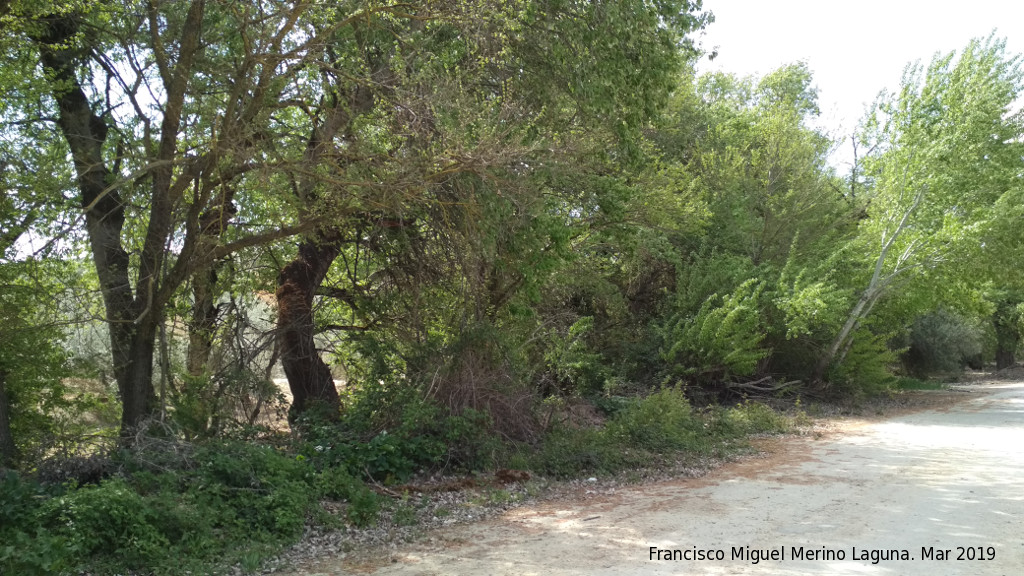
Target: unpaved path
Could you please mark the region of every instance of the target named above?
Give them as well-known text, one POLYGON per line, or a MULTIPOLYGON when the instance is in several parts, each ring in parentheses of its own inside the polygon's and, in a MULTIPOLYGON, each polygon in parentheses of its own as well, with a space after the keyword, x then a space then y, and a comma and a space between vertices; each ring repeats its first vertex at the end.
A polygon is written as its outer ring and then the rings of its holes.
POLYGON ((1024 574, 1024 383, 986 385, 987 392, 943 410, 921 412, 859 426, 822 438, 790 438, 774 441, 770 457, 725 466, 705 478, 631 487, 615 494, 578 501, 550 502, 516 510, 489 522, 437 531, 420 543, 399 548, 386 558, 325 562, 310 574, 372 573, 378 576, 444 575, 619 575, 642 574, 716 575, 995 575, 1016 576, 1024 574), (724 560, 652 560, 651 547, 668 551, 722 550, 724 560), (733 547, 782 550, 784 560, 733 559, 733 547), (908 560, 859 560, 857 556, 883 549, 907 550, 908 560), (830 560, 793 560, 794 548, 827 552, 830 560), (980 549, 986 560, 957 560, 960 548, 980 549), (951 551, 925 560, 921 548, 951 551))

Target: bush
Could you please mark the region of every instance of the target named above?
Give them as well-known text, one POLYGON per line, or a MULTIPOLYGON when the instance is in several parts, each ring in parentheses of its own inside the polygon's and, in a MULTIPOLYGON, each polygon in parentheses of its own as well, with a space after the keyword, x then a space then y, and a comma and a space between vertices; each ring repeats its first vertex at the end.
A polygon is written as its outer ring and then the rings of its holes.
POLYGON ((600 391, 609 376, 609 372, 600 353, 594 352, 588 344, 588 337, 593 332, 594 320, 593 316, 585 316, 580 318, 569 327, 565 336, 557 333, 552 335, 544 357, 549 373, 559 382, 561 390, 566 393, 586 395, 600 391))
POLYGON ((897 364, 900 351, 891 349, 889 345, 892 334, 874 334, 869 328, 861 328, 855 334, 852 346, 843 363, 833 369, 828 379, 835 387, 836 393, 854 396, 872 396, 889 392, 896 379, 892 373, 892 367, 897 364))
POLYGON ((381 507, 380 498, 362 482, 353 477, 343 468, 327 468, 318 475, 316 484, 318 493, 329 499, 349 503, 346 513, 347 519, 355 526, 368 526, 375 522, 381 507))
POLYGON ((778 434, 788 432, 791 427, 790 420, 784 415, 763 404, 747 401, 733 407, 721 410, 721 416, 719 420, 725 427, 728 435, 778 434))
POLYGON ((65 537, 70 548, 83 557, 106 556, 108 560, 131 569, 139 569, 159 564, 172 544, 165 533, 167 514, 159 514, 155 508, 121 479, 113 479, 100 484, 71 490, 65 495, 50 499, 44 508, 43 516, 47 524, 54 527, 58 534, 65 537))
POLYGON ((701 450, 702 423, 700 419, 695 417, 688 401, 682 391, 676 388, 665 388, 643 399, 637 401, 615 415, 607 424, 606 433, 623 445, 636 447, 655 452, 668 452, 682 450, 701 450))
POLYGON ((748 402, 729 409, 718 408, 702 413, 693 410, 682 391, 677 388, 665 388, 643 399, 635 400, 616 411, 604 428, 563 428, 554 430, 528 459, 529 466, 536 472, 562 478, 594 473, 615 473, 634 468, 656 468, 697 455, 726 453, 742 445, 742 438, 749 434, 780 433, 789 429, 789 419, 764 405, 748 402))
POLYGON ((212 567, 230 564, 244 556, 250 563, 270 555, 299 537, 321 494, 342 492, 351 503, 348 516, 355 524, 371 523, 379 507, 375 495, 360 482, 344 475, 331 481, 315 471, 308 460, 268 446, 227 441, 194 446, 182 444, 179 458, 170 460, 162 449, 153 455, 138 449, 121 454, 118 465, 125 474, 83 486, 73 483, 46 487, 26 481, 12 473, 0 479, 0 574, 48 574, 86 570, 97 575, 141 571, 158 574, 209 573, 212 567))
POLYGON ((732 376, 750 375, 756 370, 757 362, 768 353, 760 345, 765 333, 761 326, 759 300, 764 284, 749 279, 723 298, 716 293, 703 302, 696 314, 684 309, 671 316, 661 332, 664 342, 661 359, 669 365, 673 373, 693 377, 700 381, 710 378, 719 381, 726 381, 732 376))
POLYGON ((598 473, 615 473, 628 468, 649 466, 653 463, 654 456, 636 448, 630 450, 615 442, 603 429, 584 428, 582 429, 562 429, 551 432, 528 460, 530 468, 538 473, 559 478, 570 478, 581 474, 598 473))
POLYGON ((270 447, 236 442, 220 442, 203 446, 196 452, 195 460, 198 467, 192 475, 189 491, 201 505, 217 511, 217 528, 247 530, 253 538, 298 537, 308 515, 315 505, 314 491, 315 471, 303 456, 292 457, 270 447))
POLYGON ((13 574, 40 575, 60 573, 71 568, 74 551, 67 539, 51 532, 42 522, 39 503, 47 497, 41 486, 33 482, 27 481, 14 472, 10 471, 0 477, 0 574, 13 574))
POLYGON ((916 319, 910 331, 910 346, 902 356, 903 364, 909 373, 915 376, 922 377, 932 374, 946 373, 958 371, 971 360, 981 355, 984 335, 981 327, 978 323, 955 313, 943 309, 939 309, 916 319))
POLYGON ((451 467, 460 470, 473 470, 493 465, 495 453, 500 452, 501 442, 492 431, 492 422, 488 414, 468 407, 453 416, 446 409, 424 398, 417 389, 406 386, 379 383, 362 387, 349 402, 339 424, 321 423, 305 425, 303 453, 317 468, 342 467, 354 476, 366 475, 386 483, 404 482, 417 472, 451 467))

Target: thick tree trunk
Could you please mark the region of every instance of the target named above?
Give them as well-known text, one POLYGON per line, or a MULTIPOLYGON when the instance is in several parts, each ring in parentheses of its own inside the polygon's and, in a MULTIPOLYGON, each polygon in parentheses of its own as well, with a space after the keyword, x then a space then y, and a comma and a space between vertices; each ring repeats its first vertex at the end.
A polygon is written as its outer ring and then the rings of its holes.
MULTIPOLYGON (((340 400, 329 368, 319 356, 314 339, 313 298, 340 252, 341 241, 337 230, 326 231, 322 228, 309 236, 300 244, 296 258, 282 269, 278 277, 277 299, 278 305, 277 332, 277 346, 293 398, 288 417, 293 421, 296 416, 314 408, 321 409, 326 417, 333 419, 339 416, 340 400)), ((370 111, 374 105, 373 91, 360 89, 343 105, 340 97, 335 103, 324 121, 311 132, 305 153, 305 161, 311 166, 316 165, 337 134, 349 126, 353 115, 370 111)), ((316 180, 307 176, 300 184, 300 197, 308 201, 315 198, 316 180)))
POLYGON ((289 415, 290 419, 311 409, 322 410, 327 418, 337 418, 340 408, 340 400, 329 368, 321 359, 314 342, 313 300, 315 294, 340 250, 338 240, 326 238, 318 234, 300 244, 297 257, 283 269, 279 276, 276 294, 278 305, 278 344, 283 365, 293 397, 293 403, 289 415))
POLYGON ((6 391, 6 372, 0 369, 0 471, 4 468, 13 468, 18 458, 18 451, 13 436, 11 425, 11 416, 9 398, 6 391))
POLYGON ((997 371, 1015 365, 1015 360, 1016 342, 1014 342, 1013 346, 1005 345, 1002 342, 997 349, 995 358, 997 371))
POLYGON ((127 368, 126 381, 118 383, 122 393, 122 434, 131 435, 148 418, 158 413, 159 408, 153 384, 153 372, 158 322, 149 320, 139 326, 133 340, 127 368))
POLYGON ((54 96, 58 109, 58 125, 68 143, 76 170, 88 236, 106 310, 111 345, 113 369, 123 404, 122 431, 128 433, 153 412, 155 406, 152 379, 152 365, 156 325, 149 319, 144 327, 136 323, 145 315, 152 319, 153 310, 137 311, 129 277, 130 257, 120 241, 125 218, 124 205, 116 189, 108 189, 114 178, 104 161, 103 148, 108 129, 104 119, 94 113, 75 73, 78 61, 85 56, 80 50, 66 47, 75 44, 74 38, 79 31, 79 21, 72 16, 55 16, 43 20, 46 25, 34 39, 39 47, 42 65, 54 75, 54 96))

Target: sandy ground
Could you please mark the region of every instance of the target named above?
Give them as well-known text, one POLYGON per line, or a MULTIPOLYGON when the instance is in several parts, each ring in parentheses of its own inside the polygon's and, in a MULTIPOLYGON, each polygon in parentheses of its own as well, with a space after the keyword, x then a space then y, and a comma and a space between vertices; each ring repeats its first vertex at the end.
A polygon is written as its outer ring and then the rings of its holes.
POLYGON ((967 400, 945 408, 846 426, 826 436, 767 440, 765 447, 772 456, 727 465, 703 478, 629 487, 612 495, 545 503, 515 510, 488 522, 435 531, 419 542, 389 551, 385 557, 325 561, 308 575, 370 573, 380 576, 441 575, 620 575, 643 574, 714 575, 999 575, 1024 575, 1024 383, 1001 383, 974 387, 967 400), (696 550, 721 551, 723 559, 652 560, 652 548, 691 554, 696 550), (734 558, 734 547, 775 551, 785 559, 752 561, 749 556, 734 558), (906 550, 904 559, 870 559, 871 550, 906 550), (827 553, 828 559, 793 559, 795 550, 827 553), (929 560, 922 555, 927 547, 936 551, 929 560))

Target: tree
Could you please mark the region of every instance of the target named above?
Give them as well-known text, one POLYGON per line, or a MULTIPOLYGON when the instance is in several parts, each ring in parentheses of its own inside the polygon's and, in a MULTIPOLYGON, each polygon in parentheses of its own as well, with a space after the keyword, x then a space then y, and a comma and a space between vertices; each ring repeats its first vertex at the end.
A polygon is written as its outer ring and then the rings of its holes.
MULTIPOLYGON (((774 370, 802 376, 814 370, 807 351, 833 323, 839 294, 833 257, 837 246, 849 240, 856 227, 856 216, 861 207, 847 192, 826 162, 832 141, 810 124, 817 113, 817 93, 811 72, 804 63, 787 65, 759 79, 716 73, 698 77, 680 86, 666 116, 650 136, 660 155, 657 172, 645 180, 648 189, 642 198, 661 214, 672 214, 657 225, 659 230, 672 230, 676 263, 675 284, 667 287, 677 295, 669 313, 677 327, 663 348, 675 350, 686 322, 703 323, 719 315, 745 319, 748 323, 737 332, 751 331, 737 348, 722 339, 720 348, 756 361, 746 362, 744 371, 730 370, 731 376, 762 378, 774 370), (760 284, 759 297, 750 301, 735 297, 751 279, 760 284), (717 302, 716 308, 705 310, 708 304, 717 302)), ((684 365, 685 370, 721 375, 720 362, 710 362, 704 366, 684 365)), ((687 336, 683 345, 697 346, 697 339, 687 336)))
POLYGON ((813 380, 821 382, 829 366, 841 363, 853 344, 854 335, 864 319, 894 286, 925 279, 936 267, 961 265, 979 247, 984 223, 996 217, 993 208, 1014 187, 1019 170, 1024 117, 1012 109, 1024 81, 1019 57, 1006 55, 1004 41, 991 38, 972 41, 959 53, 936 56, 925 70, 919 64, 907 67, 899 93, 881 95, 859 136, 862 149, 869 149, 862 172, 870 203, 867 219, 863 220, 851 253, 867 254, 871 266, 859 294, 844 323, 818 363, 813 380))
MULTIPOLYGON (((684 35, 706 24, 707 17, 696 13, 701 3, 684 1, 650 5, 639 2, 483 5, 470 12, 438 10, 425 4, 410 15, 353 22, 354 34, 341 38, 332 51, 333 57, 359 64, 375 81, 343 76, 331 85, 334 101, 349 103, 324 132, 310 138, 311 152, 338 157, 336 178, 351 180, 352 173, 369 174, 373 185, 320 190, 310 181, 308 195, 327 206, 334 225, 318 227, 299 244, 297 257, 282 269, 277 285, 279 342, 283 362, 295 400, 294 413, 321 404, 328 414, 337 414, 338 398, 329 370, 315 344, 314 299, 319 295, 335 296, 356 312, 356 301, 380 286, 354 283, 324 290, 323 285, 335 260, 350 246, 382 244, 381 238, 401 228, 413 244, 448 242, 472 249, 463 262, 479 256, 476 267, 453 266, 443 273, 486 287, 476 310, 500 310, 522 285, 522 275, 498 273, 496 253, 472 248, 487 245, 489 231, 477 227, 497 223, 470 217, 498 204, 488 196, 507 194, 519 218, 531 216, 522 207, 544 205, 519 194, 536 170, 549 170, 572 151, 589 131, 602 130, 618 140, 616 154, 633 155, 633 137, 667 98, 671 78, 686 56, 684 35)), ((385 266, 376 277, 378 281, 395 276, 385 266)))
POLYGON ((4 64, 3 81, 17 103, 9 125, 32 129, 51 123, 60 131, 75 178, 78 217, 65 233, 80 233, 94 262, 105 306, 115 375, 123 404, 122 430, 128 434, 154 412, 153 357, 168 307, 190 280, 193 294, 191 373, 198 373, 209 348, 217 261, 233 252, 304 232, 296 260, 283 268, 278 284, 282 355, 299 410, 310 402, 337 403, 312 338, 312 298, 340 249, 358 231, 386 222, 404 222, 409 199, 461 172, 480 172, 497 163, 507 169, 524 157, 508 150, 539 150, 546 144, 557 144, 580 125, 605 123, 626 143, 668 94, 666 82, 690 46, 683 35, 706 24, 699 2, 441 3, 428 2, 256 3, 164 2, 157 0, 142 3, 4 2, 0 8, 12 61, 4 64), (254 206, 271 206, 272 222, 252 224, 254 206))
MULTIPOLYGON (((209 265, 234 251, 294 234, 299 227, 272 221, 224 234, 247 194, 268 195, 289 185, 280 175, 283 168, 317 162, 289 141, 290 135, 317 123, 321 96, 315 63, 329 46, 310 23, 328 17, 327 33, 343 25, 334 9, 312 4, 211 4, 200 0, 192 2, 150 2, 140 7, 134 4, 41 4, 20 1, 4 5, 9 48, 18 56, 3 75, 21 105, 19 123, 29 127, 53 121, 62 135, 77 178, 77 201, 82 214, 66 232, 84 231, 100 283, 111 342, 113 368, 123 404, 122 430, 128 434, 155 410, 153 363, 157 332, 169 303, 187 279, 196 275, 198 288, 209 265), (35 52, 35 66, 25 57, 35 52)), ((348 19, 395 7, 353 7, 348 19)))

